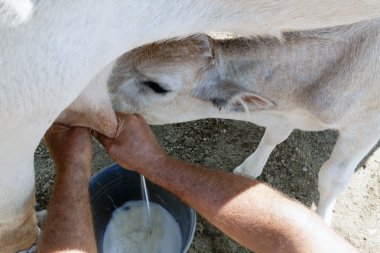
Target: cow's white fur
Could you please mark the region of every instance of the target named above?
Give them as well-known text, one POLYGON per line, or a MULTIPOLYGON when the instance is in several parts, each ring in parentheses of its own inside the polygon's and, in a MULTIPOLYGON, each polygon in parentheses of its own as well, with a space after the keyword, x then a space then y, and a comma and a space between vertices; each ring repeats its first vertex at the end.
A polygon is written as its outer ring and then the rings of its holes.
POLYGON ((186 39, 152 44, 129 52, 118 61, 109 81, 109 88, 115 108, 119 111, 134 111, 140 113, 152 124, 172 123, 203 118, 225 118, 249 121, 266 128, 264 136, 257 149, 235 172, 253 177, 259 177, 270 154, 276 145, 285 140, 294 129, 313 131, 335 129, 339 131, 339 137, 330 158, 322 167, 319 173, 320 200, 317 211, 329 224, 335 200, 347 187, 355 167, 377 142, 380 136, 380 90, 380 18, 351 25, 310 31, 285 33, 282 41, 272 38, 232 39, 218 41, 204 35, 190 37, 186 39), (153 82, 169 92, 157 93, 147 81, 153 82))
POLYGON ((22 0, 18 1, 0 0, 0 127, 0 160, 1 164, 0 173, 0 251, 14 251, 15 243, 24 248, 29 238, 24 237, 25 245, 9 232, 11 225, 21 224, 22 217, 32 200, 31 196, 34 188, 33 153, 44 133, 61 112, 77 97, 96 74, 123 53, 137 46, 169 37, 182 36, 201 31, 216 30, 224 30, 246 34, 262 33, 279 34, 278 30, 295 29, 307 29, 349 23, 377 16, 380 12, 379 0, 339 0, 329 1, 311 0, 307 1, 289 0, 272 1, 246 0, 238 1, 216 0, 189 1, 183 0, 144 0, 140 1, 128 0, 55 0, 22 0))

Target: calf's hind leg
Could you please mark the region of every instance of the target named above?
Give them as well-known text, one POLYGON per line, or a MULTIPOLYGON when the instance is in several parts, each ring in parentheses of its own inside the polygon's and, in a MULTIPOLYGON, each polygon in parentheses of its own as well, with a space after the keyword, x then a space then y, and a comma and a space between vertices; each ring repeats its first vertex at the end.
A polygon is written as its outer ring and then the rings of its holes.
POLYGON ((348 186, 354 171, 358 164, 376 143, 379 138, 378 133, 371 135, 371 131, 364 127, 356 131, 351 130, 347 131, 341 131, 331 155, 328 161, 325 162, 319 173, 319 179, 318 186, 320 197, 317 212, 324 219, 327 224, 331 224, 333 208, 337 198, 348 186))

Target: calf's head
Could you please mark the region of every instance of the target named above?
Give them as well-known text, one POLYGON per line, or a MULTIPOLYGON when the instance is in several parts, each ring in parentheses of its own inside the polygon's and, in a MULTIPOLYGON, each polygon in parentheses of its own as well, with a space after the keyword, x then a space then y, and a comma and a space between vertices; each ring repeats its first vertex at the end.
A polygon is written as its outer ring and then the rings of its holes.
POLYGON ((136 49, 127 53, 118 59, 108 82, 108 88, 115 111, 130 113, 141 113, 150 124, 162 124, 180 122, 204 118, 240 118, 235 115, 245 115, 245 111, 267 108, 274 106, 272 102, 260 96, 232 78, 224 74, 224 67, 218 56, 218 49, 213 39, 206 35, 198 35, 182 39, 150 44, 136 49))
POLYGON ((247 111, 266 109, 273 107, 274 103, 259 95, 248 86, 246 81, 241 81, 244 74, 231 70, 231 64, 226 65, 217 41, 206 35, 197 35, 188 38, 155 43, 138 48, 127 53, 122 56, 96 76, 93 80, 80 95, 58 118, 57 122, 69 125, 90 127, 110 137, 115 137, 118 124, 114 111, 142 114, 150 124, 163 124, 181 122, 205 118, 221 118, 244 119, 247 111))

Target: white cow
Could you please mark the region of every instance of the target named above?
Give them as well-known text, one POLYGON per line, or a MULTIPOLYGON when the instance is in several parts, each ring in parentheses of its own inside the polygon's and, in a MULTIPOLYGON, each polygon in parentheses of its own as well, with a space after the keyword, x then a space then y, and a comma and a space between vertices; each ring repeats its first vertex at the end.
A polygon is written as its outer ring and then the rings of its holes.
MULTIPOLYGON (((305 1, 293 0, 243 0, 239 1, 219 0, 202 0, 196 1, 180 0, 19 0, 0 0, 0 164, 0 248, 0 252, 13 252, 27 248, 36 240, 37 232, 33 210, 34 198, 34 184, 33 153, 44 133, 61 112, 83 91, 88 83, 103 69, 119 56, 137 46, 170 37, 188 35, 193 33, 214 30, 230 31, 243 34, 253 34, 266 33, 278 35, 280 30, 307 29, 350 23, 378 16, 380 12, 380 4, 378 0, 312 0, 305 1)), ((63 115, 62 119, 72 123, 85 124, 111 136, 115 133, 116 123, 108 98, 100 94, 100 98, 87 99, 91 96, 83 96, 83 101, 77 103, 76 109, 89 115, 95 115, 87 119, 101 119, 102 124, 91 122, 77 122, 76 114, 70 119, 70 112, 63 115)))

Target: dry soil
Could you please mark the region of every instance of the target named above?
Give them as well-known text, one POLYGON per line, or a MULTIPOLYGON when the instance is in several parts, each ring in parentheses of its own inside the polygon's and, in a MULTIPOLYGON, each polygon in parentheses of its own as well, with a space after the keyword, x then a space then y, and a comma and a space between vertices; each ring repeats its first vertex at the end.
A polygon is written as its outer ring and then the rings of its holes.
MULTIPOLYGON (((187 161, 213 167, 221 170, 230 172, 255 150, 265 130, 250 123, 224 120, 202 120, 180 124, 159 126, 152 127, 158 137, 160 142, 169 153, 187 161)), ((318 202, 317 179, 318 170, 328 158, 336 140, 337 133, 332 131, 314 132, 306 132, 294 131, 290 137, 273 151, 263 173, 259 178, 287 195, 300 201, 309 207, 313 207, 318 202)), ((363 252, 374 253, 380 252, 380 149, 378 144, 373 153, 363 160, 355 173, 349 189, 339 198, 335 207, 332 227, 339 233, 363 252)), ((197 229, 190 253, 234 252, 238 253, 251 252, 233 241, 198 215, 197 229)), ((37 193, 37 210, 46 208, 54 179, 54 170, 52 161, 42 142, 35 154, 37 193)), ((110 159, 99 144, 95 143, 95 151, 93 165, 94 172, 112 163, 110 159)))

